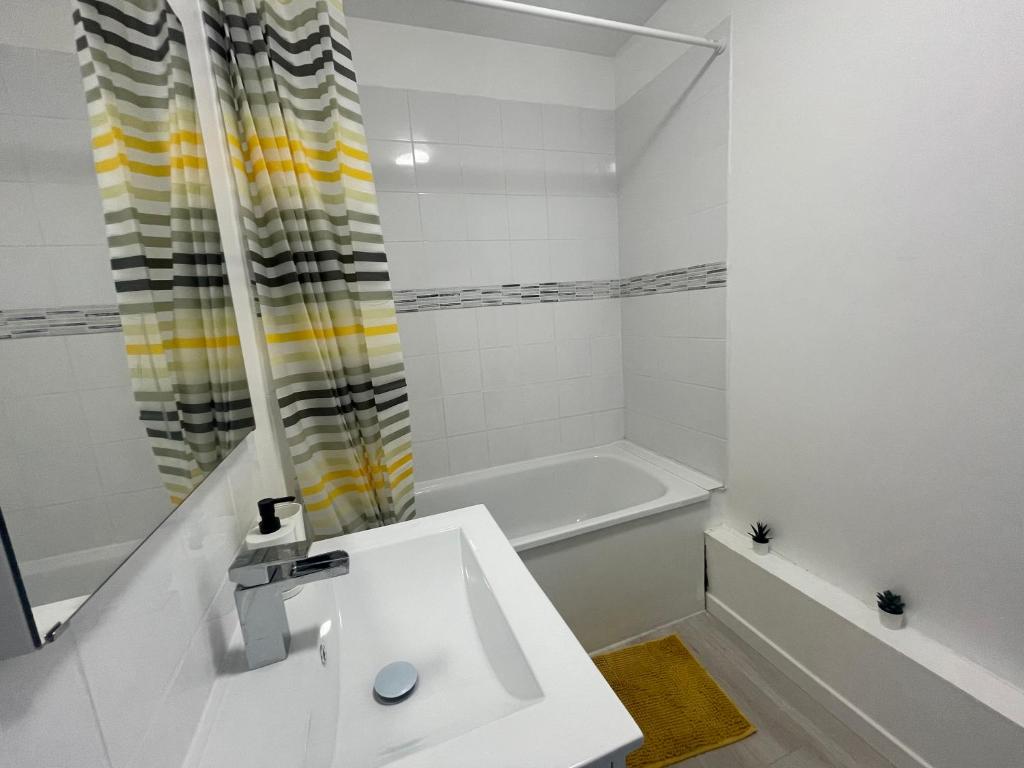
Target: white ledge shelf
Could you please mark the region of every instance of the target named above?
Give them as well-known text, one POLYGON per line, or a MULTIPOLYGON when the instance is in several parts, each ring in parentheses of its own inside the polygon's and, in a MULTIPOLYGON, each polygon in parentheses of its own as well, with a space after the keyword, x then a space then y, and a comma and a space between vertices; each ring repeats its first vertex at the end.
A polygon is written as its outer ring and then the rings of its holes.
POLYGON ((1024 728, 1024 691, 986 668, 966 658, 911 626, 898 630, 887 630, 880 625, 874 606, 869 606, 849 593, 813 574, 773 551, 766 555, 757 555, 750 548, 749 537, 724 524, 706 531, 708 537, 743 557, 901 654, 967 694, 982 704, 1024 728))

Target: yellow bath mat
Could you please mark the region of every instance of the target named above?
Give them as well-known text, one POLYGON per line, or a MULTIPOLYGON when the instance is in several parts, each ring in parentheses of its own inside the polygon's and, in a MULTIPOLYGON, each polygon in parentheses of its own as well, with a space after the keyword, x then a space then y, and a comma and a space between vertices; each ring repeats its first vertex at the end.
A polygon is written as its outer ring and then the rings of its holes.
POLYGON ((627 757, 627 768, 665 768, 685 759, 739 741, 757 730, 743 715, 675 635, 595 656, 594 662, 643 732, 644 744, 627 757))

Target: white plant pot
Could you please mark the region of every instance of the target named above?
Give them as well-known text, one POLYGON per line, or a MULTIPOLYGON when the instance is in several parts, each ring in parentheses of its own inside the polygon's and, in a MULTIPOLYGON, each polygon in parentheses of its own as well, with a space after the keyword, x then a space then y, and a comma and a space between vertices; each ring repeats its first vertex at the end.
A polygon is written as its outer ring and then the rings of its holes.
POLYGON ((882 626, 888 629, 895 630, 903 628, 905 624, 906 613, 896 614, 892 614, 879 609, 878 610, 879 619, 882 626))
POLYGON ((759 555, 764 555, 768 554, 771 550, 771 541, 763 543, 752 540, 752 547, 754 552, 759 555))

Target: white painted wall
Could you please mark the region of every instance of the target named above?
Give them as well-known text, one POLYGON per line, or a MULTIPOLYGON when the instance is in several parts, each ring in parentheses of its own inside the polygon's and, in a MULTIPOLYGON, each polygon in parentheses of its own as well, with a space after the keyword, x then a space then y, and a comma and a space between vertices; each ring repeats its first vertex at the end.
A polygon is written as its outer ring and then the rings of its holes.
MULTIPOLYGON (((1021 686, 1024 682, 1020 629, 1024 621, 1024 560, 1021 556, 1024 443, 1024 329, 1020 297, 1024 289, 1020 208, 1024 195, 1024 151, 1018 134, 1024 121, 1024 7, 1006 0, 983 2, 753 2, 669 2, 650 23, 699 32, 732 15, 732 86, 729 197, 729 521, 738 528, 759 517, 775 524, 779 552, 868 602, 876 589, 891 587, 906 595, 911 625, 1021 686)), ((620 101, 666 64, 666 53, 629 44, 616 61, 620 101)))

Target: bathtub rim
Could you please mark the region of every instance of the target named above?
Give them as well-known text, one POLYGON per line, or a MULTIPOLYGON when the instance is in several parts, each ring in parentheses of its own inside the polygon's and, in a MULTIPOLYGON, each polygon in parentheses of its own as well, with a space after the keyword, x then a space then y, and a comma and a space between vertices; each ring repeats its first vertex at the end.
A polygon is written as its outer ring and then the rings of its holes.
POLYGON ((455 485, 505 476, 528 470, 546 467, 558 462, 582 458, 610 458, 622 461, 652 476, 664 485, 666 490, 660 497, 596 517, 509 539, 512 546, 519 552, 579 536, 676 509, 680 509, 709 500, 711 493, 724 487, 722 483, 691 468, 640 447, 626 440, 619 440, 605 445, 509 463, 435 479, 415 484, 415 493, 429 491, 455 485))

